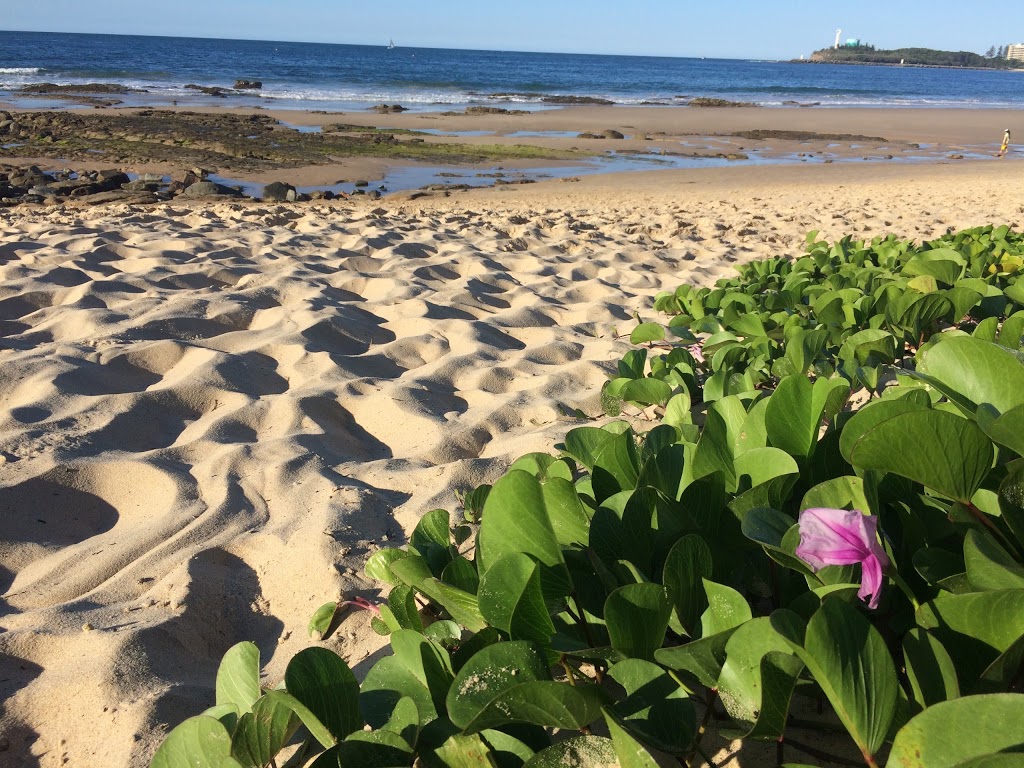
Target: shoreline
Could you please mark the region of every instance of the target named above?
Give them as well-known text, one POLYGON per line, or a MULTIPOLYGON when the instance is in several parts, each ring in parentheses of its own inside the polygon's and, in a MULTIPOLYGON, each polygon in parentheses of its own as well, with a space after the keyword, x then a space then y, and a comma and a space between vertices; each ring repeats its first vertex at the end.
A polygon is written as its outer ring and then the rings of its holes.
MULTIPOLYGON (((993 161, 1004 127, 1024 136, 1024 111, 833 110, 734 108, 702 108, 667 112, 657 107, 578 106, 535 112, 495 110, 482 114, 443 113, 301 112, 231 108, 150 110, 114 108, 58 111, 11 110, 6 125, 0 114, 0 167, 57 171, 66 168, 82 173, 116 169, 133 179, 150 174, 156 186, 134 185, 156 194, 149 200, 168 199, 160 189, 176 174, 195 167, 210 171, 212 181, 229 187, 241 184, 250 196, 260 196, 263 185, 276 181, 295 187, 298 195, 325 196, 421 190, 449 195, 466 186, 533 184, 552 177, 567 179, 710 167, 717 171, 808 165, 852 167, 918 166, 993 161)), ((43 188, 25 202, 42 202, 51 183, 36 180, 43 188)), ((1016 145, 1002 164, 1024 156, 1016 145)))

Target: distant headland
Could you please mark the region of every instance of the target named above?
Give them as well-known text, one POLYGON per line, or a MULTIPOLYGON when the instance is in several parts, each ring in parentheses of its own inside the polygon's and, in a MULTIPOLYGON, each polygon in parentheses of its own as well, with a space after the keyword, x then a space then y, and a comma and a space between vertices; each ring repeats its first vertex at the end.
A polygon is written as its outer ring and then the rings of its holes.
POLYGON ((966 51, 946 51, 923 48, 905 48, 890 50, 878 50, 873 46, 857 42, 816 51, 807 59, 794 60, 800 63, 821 63, 929 67, 976 69, 1016 70, 1024 70, 1024 60, 1013 59, 998 55, 1002 50, 990 49, 988 56, 966 51))

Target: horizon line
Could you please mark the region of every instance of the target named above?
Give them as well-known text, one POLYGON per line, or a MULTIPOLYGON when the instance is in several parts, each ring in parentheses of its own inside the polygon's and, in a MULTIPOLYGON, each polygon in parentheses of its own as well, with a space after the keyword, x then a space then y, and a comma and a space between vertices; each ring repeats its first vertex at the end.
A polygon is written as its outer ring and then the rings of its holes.
MULTIPOLYGON (((604 56, 638 58, 661 58, 729 61, 759 61, 771 63, 785 63, 795 59, 791 58, 716 56, 624 53, 570 52, 560 51, 522 50, 507 48, 456 48, 436 46, 412 45, 396 45, 394 49, 451 50, 472 52, 536 54, 578 56, 604 56)), ((214 36, 190 35, 150 34, 128 32, 74 32, 53 30, 0 29, 0 33, 55 34, 130 37, 140 37, 170 39, 212 40, 234 42, 255 42, 318 45, 356 46, 373 48, 380 47, 388 48, 387 44, 313 41, 309 40, 277 40, 258 38, 238 38, 214 36)))

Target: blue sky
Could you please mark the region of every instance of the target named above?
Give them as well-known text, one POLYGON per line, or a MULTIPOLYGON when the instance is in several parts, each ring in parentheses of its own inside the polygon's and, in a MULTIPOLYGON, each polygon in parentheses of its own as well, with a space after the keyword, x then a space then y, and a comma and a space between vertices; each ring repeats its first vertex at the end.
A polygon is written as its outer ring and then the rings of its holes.
POLYGON ((926 47, 984 52, 989 46, 1024 41, 1024 4, 1015 0, 960 2, 949 0, 864 0, 807 2, 759 0, 696 3, 687 1, 651 0, 642 4, 608 0, 523 0, 495 3, 484 0, 349 2, 338 0, 173 0, 164 3, 144 0, 37 0, 28 4, 0 0, 4 6, 0 27, 11 30, 111 33, 379 44, 393 38, 398 46, 751 58, 793 58, 831 44, 838 26, 846 37, 858 37, 879 47, 926 47))

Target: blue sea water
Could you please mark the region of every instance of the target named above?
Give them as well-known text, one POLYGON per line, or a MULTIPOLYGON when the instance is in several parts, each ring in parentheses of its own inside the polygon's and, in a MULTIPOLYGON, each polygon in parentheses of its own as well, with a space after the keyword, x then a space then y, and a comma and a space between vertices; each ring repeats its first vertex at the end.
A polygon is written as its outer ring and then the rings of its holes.
POLYGON ((1024 108, 1024 72, 829 65, 762 61, 453 50, 397 47, 389 50, 385 41, 377 46, 130 36, 13 32, 0 32, 0 100, 12 101, 19 86, 39 82, 66 84, 94 82, 117 83, 143 89, 148 93, 121 97, 126 104, 215 104, 256 105, 288 109, 359 109, 381 103, 398 103, 410 109, 428 110, 477 104, 512 104, 520 108, 544 109, 544 95, 597 97, 625 105, 646 103, 679 104, 691 97, 703 96, 755 102, 765 106, 780 106, 787 102, 820 102, 821 107, 911 107, 1024 108), (237 79, 261 80, 262 91, 232 96, 227 102, 184 89, 185 84, 231 87, 237 79))

